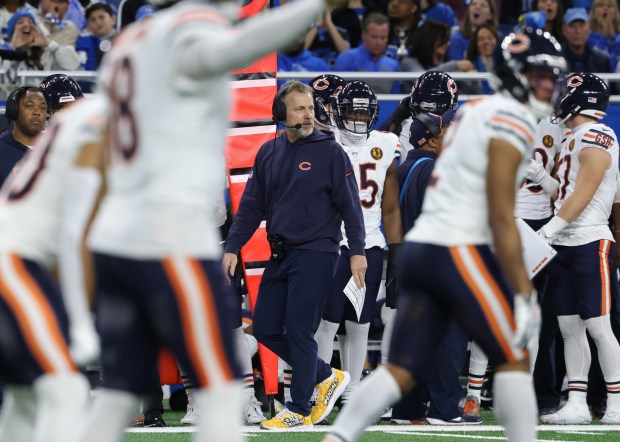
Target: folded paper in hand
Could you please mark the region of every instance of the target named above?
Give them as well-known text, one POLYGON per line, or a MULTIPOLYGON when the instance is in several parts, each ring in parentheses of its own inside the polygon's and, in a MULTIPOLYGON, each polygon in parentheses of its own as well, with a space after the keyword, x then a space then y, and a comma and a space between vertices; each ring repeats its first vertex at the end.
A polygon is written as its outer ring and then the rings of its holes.
POLYGON ((366 291, 366 284, 360 290, 357 286, 353 277, 349 281, 343 291, 352 304, 355 310, 358 320, 359 321, 364 303, 366 291))
POLYGON ((520 234, 524 260, 527 272, 530 279, 534 278, 555 256, 558 253, 541 237, 521 219, 517 218, 517 225, 520 234))

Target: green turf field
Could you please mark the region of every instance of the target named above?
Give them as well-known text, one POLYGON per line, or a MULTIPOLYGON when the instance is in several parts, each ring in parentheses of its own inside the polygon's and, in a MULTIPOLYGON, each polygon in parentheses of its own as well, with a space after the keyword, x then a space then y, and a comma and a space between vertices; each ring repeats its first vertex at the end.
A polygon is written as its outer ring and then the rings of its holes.
MULTIPOLYGON (((491 411, 482 411, 484 422, 481 426, 467 427, 409 426, 381 425, 370 427, 360 441, 365 442, 419 441, 447 442, 452 441, 475 441, 479 442, 500 440, 506 440, 504 433, 499 427, 491 411)), ((593 441, 620 442, 620 426, 611 426, 599 425, 596 420, 592 425, 574 426, 552 426, 548 425, 539 427, 538 441, 577 441, 588 442, 593 441)), ((167 411, 164 417, 168 426, 160 429, 145 429, 139 426, 130 428, 126 438, 126 442, 187 442, 191 440, 192 427, 180 425, 179 421, 184 413, 167 411)), ((257 426, 245 427, 244 431, 249 441, 282 442, 320 442, 323 436, 329 427, 325 426, 316 426, 311 431, 301 432, 273 433, 260 430, 257 426)), ((335 418, 336 413, 331 413, 330 422, 335 418)))

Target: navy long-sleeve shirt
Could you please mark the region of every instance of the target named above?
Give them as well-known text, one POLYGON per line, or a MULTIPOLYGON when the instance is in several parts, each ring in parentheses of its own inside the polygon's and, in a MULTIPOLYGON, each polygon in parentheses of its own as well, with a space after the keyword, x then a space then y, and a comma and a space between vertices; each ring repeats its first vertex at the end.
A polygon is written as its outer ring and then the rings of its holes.
POLYGON ((248 241, 262 220, 266 219, 267 233, 284 238, 288 248, 296 248, 334 252, 339 250, 339 242, 342 238, 341 227, 343 219, 351 253, 357 255, 364 255, 365 239, 365 229, 357 185, 351 162, 342 148, 335 140, 333 133, 316 130, 309 137, 290 143, 284 134, 272 141, 266 142, 260 149, 226 241, 225 251, 235 253, 248 241))
POLYGON ((431 160, 421 161, 412 172, 400 209, 403 232, 408 232, 413 226, 418 216, 420 215, 424 198, 425 192, 438 156, 435 152, 418 149, 414 149, 409 151, 405 161, 399 166, 398 171, 399 195, 403 190, 404 183, 411 167, 420 159, 425 157, 431 160))
POLYGON ((15 140, 12 134, 11 126, 0 133, 0 187, 11 173, 14 167, 30 149, 29 147, 15 140))

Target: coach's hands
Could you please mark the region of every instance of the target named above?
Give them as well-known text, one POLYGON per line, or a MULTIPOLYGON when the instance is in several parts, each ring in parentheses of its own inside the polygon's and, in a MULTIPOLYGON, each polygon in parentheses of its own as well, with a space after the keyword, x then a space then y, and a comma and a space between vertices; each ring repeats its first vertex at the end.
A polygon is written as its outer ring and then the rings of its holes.
POLYGON ((363 288, 365 284, 365 274, 367 267, 367 261, 365 255, 352 255, 350 258, 350 264, 352 275, 356 284, 359 289, 363 288))
POLYGON ((222 268, 226 282, 229 286, 231 283, 231 279, 234 275, 238 260, 237 254, 233 253, 225 253, 222 262, 222 268))

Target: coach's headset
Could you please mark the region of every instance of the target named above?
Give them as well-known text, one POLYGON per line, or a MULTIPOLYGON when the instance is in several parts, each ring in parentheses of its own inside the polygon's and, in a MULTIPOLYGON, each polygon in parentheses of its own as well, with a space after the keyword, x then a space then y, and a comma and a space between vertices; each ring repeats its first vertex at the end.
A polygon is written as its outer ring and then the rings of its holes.
MULTIPOLYGON (((5 110, 5 117, 9 120, 15 121, 18 119, 19 109, 19 102, 23 95, 24 95, 29 91, 37 91, 41 92, 45 99, 49 110, 50 104, 50 100, 47 94, 38 87, 36 86, 23 86, 18 88, 11 92, 7 98, 5 110)), ((50 114, 47 112, 45 116, 46 120, 50 118, 50 114)))

